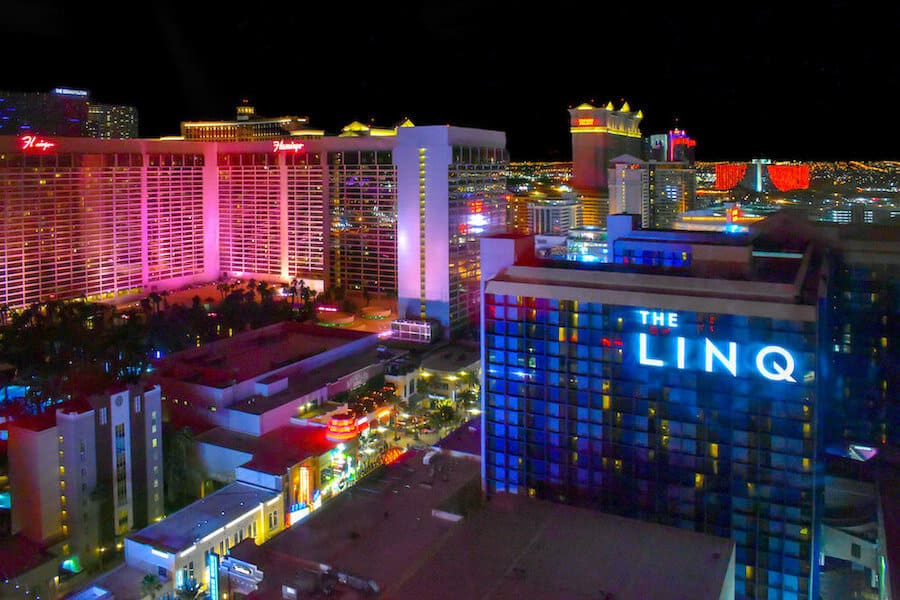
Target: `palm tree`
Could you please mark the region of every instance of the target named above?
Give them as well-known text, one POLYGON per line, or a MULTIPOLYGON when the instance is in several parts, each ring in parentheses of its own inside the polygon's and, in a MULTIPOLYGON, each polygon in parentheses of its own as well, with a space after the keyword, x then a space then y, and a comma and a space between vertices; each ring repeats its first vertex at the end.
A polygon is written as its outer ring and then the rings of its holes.
POLYGON ((161 590, 163 586, 158 577, 155 575, 147 573, 141 581, 140 588, 142 598, 147 596, 155 600, 157 592, 161 590))
POLYGON ((151 302, 155 305, 156 311, 158 314, 160 311, 160 305, 162 301, 162 297, 155 291, 150 293, 148 297, 151 302))
POLYGON ((180 588, 176 589, 176 598, 179 600, 197 600, 208 597, 207 595, 202 589, 196 580, 191 579, 180 588))
POLYGON ((227 295, 232 291, 233 285, 227 282, 220 282, 215 285, 220 294, 223 301, 227 295))
POLYGON ((6 325, 9 312, 9 308, 8 304, 4 303, 4 304, 0 305, 0 324, 6 325))

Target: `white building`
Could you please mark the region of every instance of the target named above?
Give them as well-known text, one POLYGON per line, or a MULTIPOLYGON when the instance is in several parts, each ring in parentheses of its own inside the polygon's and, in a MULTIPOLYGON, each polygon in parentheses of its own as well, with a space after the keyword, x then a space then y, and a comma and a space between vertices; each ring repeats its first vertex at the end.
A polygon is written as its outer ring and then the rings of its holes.
POLYGON ((398 209, 397 259, 398 263, 398 312, 401 318, 437 319, 443 327, 445 336, 453 337, 478 324, 480 265, 479 235, 506 224, 505 175, 508 163, 505 133, 501 132, 446 126, 399 128, 393 158, 397 167, 398 209))

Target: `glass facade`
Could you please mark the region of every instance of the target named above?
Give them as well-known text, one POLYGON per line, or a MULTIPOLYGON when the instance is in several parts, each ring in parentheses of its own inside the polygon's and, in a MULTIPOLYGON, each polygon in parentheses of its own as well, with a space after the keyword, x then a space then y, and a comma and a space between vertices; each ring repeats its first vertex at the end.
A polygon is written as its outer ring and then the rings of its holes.
POLYGON ((816 324, 728 314, 679 311, 655 320, 653 309, 564 299, 484 294, 484 472, 487 491, 520 494, 583 505, 618 514, 731 538, 736 542, 736 594, 738 598, 810 598, 814 551, 814 514, 822 492, 815 466, 820 443, 816 394, 816 324))
POLYGON ((869 264, 856 261, 838 261, 834 272, 831 302, 832 310, 830 347, 833 381, 829 387, 836 396, 831 404, 835 412, 829 417, 828 444, 839 447, 851 443, 878 446, 883 444, 900 445, 900 372, 897 367, 900 361, 897 350, 897 341, 900 337, 900 322, 896 316, 900 305, 900 281, 897 277, 897 266, 891 263, 869 264))
POLYGON ((493 229, 505 227, 506 223, 506 176, 509 164, 507 150, 503 148, 454 146, 448 176, 449 304, 450 308, 449 325, 451 337, 478 325, 480 305, 480 235, 493 229))
POLYGON ((330 227, 330 274, 333 285, 354 290, 366 289, 376 292, 397 293, 397 209, 396 168, 393 164, 391 151, 357 151, 330 152, 328 156, 330 227))

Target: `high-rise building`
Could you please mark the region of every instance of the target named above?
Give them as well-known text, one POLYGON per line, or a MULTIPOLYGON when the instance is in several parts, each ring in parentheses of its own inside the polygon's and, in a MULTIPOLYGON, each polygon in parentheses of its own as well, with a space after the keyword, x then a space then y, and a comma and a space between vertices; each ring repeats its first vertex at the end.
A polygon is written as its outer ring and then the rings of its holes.
POLYGON ((633 112, 626 101, 617 111, 611 102, 604 107, 598 107, 585 103, 569 110, 572 139, 572 186, 582 200, 583 225, 605 227, 609 208, 608 173, 611 159, 624 154, 642 157, 642 142, 639 125, 643 115, 641 111, 633 112))
POLYGON ((479 235, 506 226, 506 191, 505 176, 508 165, 505 134, 501 132, 444 126, 400 128, 393 158, 397 166, 398 204, 398 312, 401 318, 434 319, 440 322, 446 335, 453 337, 478 327, 480 264, 479 235))
POLYGON ((269 118, 256 115, 255 108, 245 98, 236 109, 236 121, 209 121, 181 122, 181 139, 195 141, 242 141, 279 140, 295 137, 301 139, 314 138, 324 136, 324 131, 310 128, 308 117, 288 116, 269 118))
POLYGON ((825 451, 835 445, 861 443, 876 453, 879 445, 894 444, 898 423, 896 359, 897 286, 889 275, 900 263, 900 241, 892 228, 829 229, 780 213, 752 226, 747 234, 632 230, 634 215, 613 216, 609 228, 611 266, 536 262, 528 256, 528 241, 487 238, 483 250, 484 485, 487 491, 541 496, 729 537, 737 543, 736 598, 817 598, 817 567, 829 552, 822 528, 825 451))
POLYGON ((403 316, 434 318, 453 334, 478 321, 478 234, 506 223, 505 171, 508 163, 504 133, 451 127, 417 127, 406 121, 394 129, 379 129, 352 123, 341 135, 304 139, 215 142, 172 140, 95 140, 38 136, 0 137, 0 185, 6 205, 0 215, 0 303, 14 309, 47 300, 81 297, 96 301, 135 298, 152 291, 211 281, 224 276, 286 282, 300 277, 321 290, 325 281, 346 289, 397 294, 405 280, 408 294, 414 294, 416 307, 403 305, 403 316), (405 257, 397 252, 402 239, 415 247, 405 246, 405 257))
POLYGON ((628 213, 641 215, 641 227, 657 229, 672 228, 676 222, 679 215, 696 207, 696 178, 694 170, 684 162, 673 162, 643 161, 632 156, 625 155, 614 158, 609 173, 609 182, 610 214, 628 213))
POLYGON ((667 134, 658 134, 649 136, 650 154, 649 159, 661 162, 684 162, 691 166, 695 163, 695 157, 696 141, 689 137, 683 129, 671 129, 667 134))
POLYGON ((9 462, 13 531, 54 550, 62 564, 86 566, 100 561, 100 547, 122 540, 125 533, 148 524, 163 515, 162 422, 159 387, 146 388, 136 386, 109 393, 100 393, 68 401, 58 406, 55 411, 17 421, 9 426, 9 462))
POLYGON ((604 107, 596 107, 586 102, 573 109, 569 109, 572 140, 573 171, 572 184, 577 191, 606 191, 608 184, 607 176, 610 165, 610 160, 623 154, 641 156, 641 136, 639 125, 644 115, 641 111, 633 112, 626 101, 617 111, 611 102, 604 107))
POLYGON ((575 198, 563 198, 561 199, 546 199, 529 202, 528 207, 528 232, 535 234, 565 235, 569 230, 581 226, 581 205, 575 198))
POLYGON ((50 92, 24 92, 0 91, 0 135, 51 135, 71 137, 114 138, 134 138, 138 136, 138 116, 134 106, 103 104, 91 102, 89 91, 69 88, 56 88, 50 92))

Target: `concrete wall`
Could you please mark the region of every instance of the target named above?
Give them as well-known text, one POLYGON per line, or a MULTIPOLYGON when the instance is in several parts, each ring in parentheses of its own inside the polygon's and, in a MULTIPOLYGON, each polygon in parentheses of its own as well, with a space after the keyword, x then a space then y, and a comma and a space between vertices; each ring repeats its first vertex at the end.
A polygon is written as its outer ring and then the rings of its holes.
POLYGON ((12 533, 20 532, 35 542, 43 543, 61 534, 60 503, 60 473, 58 431, 56 425, 38 432, 13 425, 9 430, 8 450, 12 512, 12 533))
POLYGON ((201 442, 196 443, 199 458, 204 469, 210 478, 220 482, 234 482, 236 468, 252 459, 252 454, 201 442))

